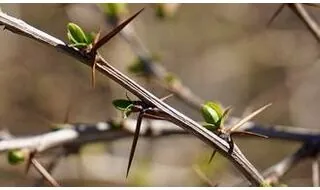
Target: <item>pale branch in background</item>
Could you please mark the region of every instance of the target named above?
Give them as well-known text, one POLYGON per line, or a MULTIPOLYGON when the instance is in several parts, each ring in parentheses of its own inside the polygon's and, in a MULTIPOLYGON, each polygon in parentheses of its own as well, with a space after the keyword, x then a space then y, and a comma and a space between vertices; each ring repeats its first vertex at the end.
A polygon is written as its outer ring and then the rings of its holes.
POLYGON ((61 129, 63 130, 56 131, 28 137, 17 137, 10 139, 5 139, 0 141, 0 152, 6 151, 14 149, 22 149, 24 148, 32 150, 36 150, 37 152, 41 152, 48 149, 71 141, 76 139, 78 137, 78 133, 75 131, 71 129, 61 129))
MULTIPOLYGON (((122 121, 117 121, 117 119, 112 119, 107 122, 92 123, 56 124, 61 127, 59 130, 31 136, 14 137, 7 131, 0 131, 0 151, 7 151, 13 149, 20 149, 25 148, 37 150, 41 152, 49 149, 55 147, 67 144, 84 144, 98 142, 102 141, 107 142, 129 137, 133 136, 135 130, 136 120, 128 118, 122 121)), ((269 137, 284 140, 289 140, 299 142, 310 142, 308 141, 320 142, 320 131, 316 130, 301 128, 291 128, 278 126, 276 127, 265 128, 263 131, 259 130, 259 134, 263 134, 269 137)), ((191 135, 176 125, 170 122, 161 120, 147 120, 142 122, 141 126, 140 135, 149 137, 158 138, 165 137, 171 135, 191 135)), ((256 132, 254 122, 248 122, 240 128, 242 130, 256 132)), ((231 126, 239 121, 237 120, 226 121, 226 127, 231 126)))
MULTIPOLYGON (((93 124, 84 123, 68 124, 57 124, 62 128, 57 131, 52 131, 47 133, 25 137, 15 137, 5 130, 0 132, 0 149, 3 151, 26 148, 43 152, 55 147, 61 147, 66 154, 77 151, 75 148, 91 143, 112 141, 123 138, 131 137, 135 130, 136 120, 128 118, 122 121, 111 120, 108 122, 101 122, 93 124), (77 135, 70 136, 70 131, 77 135), (69 140, 65 140, 67 136, 69 136, 69 140), (42 141, 38 139, 46 139, 42 141)), ((267 179, 274 182, 286 173, 290 168, 294 167, 296 163, 303 160, 303 158, 313 158, 314 154, 318 153, 320 149, 316 147, 319 145, 312 143, 308 143, 300 149, 293 155, 286 158, 265 172, 267 179)), ((266 128, 264 134, 268 134, 270 138, 276 138, 284 140, 291 140, 301 142, 320 141, 320 131, 301 128, 291 128, 278 126, 277 128, 266 128)), ((165 137, 169 135, 191 135, 171 122, 156 120, 150 120, 148 121, 143 121, 141 127, 140 135, 149 137, 158 138, 165 137)), ((58 160, 56 158, 48 167, 49 174, 53 169, 58 160)), ((241 128, 244 130, 250 130, 254 123, 249 122, 241 128)), ((229 126, 239 121, 234 121, 225 124, 229 126)), ((61 157, 64 154, 58 154, 57 157, 61 157)))
POLYGON ((273 183, 278 183, 280 178, 284 175, 291 169, 299 162, 306 159, 310 159, 311 158, 312 160, 316 158, 319 152, 320 148, 319 149, 320 141, 308 141, 303 144, 301 148, 291 155, 286 157, 281 161, 271 167, 264 172, 263 173, 263 174, 268 182, 269 181, 273 183))
MULTIPOLYGON (((43 146, 38 144, 38 147, 30 148, 16 148, 22 150, 27 150, 22 152, 24 152, 24 157, 27 158, 26 169, 26 175, 31 165, 42 175, 42 179, 45 180, 47 180, 51 185, 55 187, 59 187, 60 186, 58 182, 52 177, 50 173, 51 171, 46 170, 36 158, 34 157, 39 147, 42 147, 43 146)), ((0 136, 1 140, 2 138, 1 142, 8 140, 16 139, 15 138, 15 136, 11 135, 8 131, 4 130, 5 131, 1 131, 1 135, 3 135, 2 137, 0 136)), ((59 142, 55 141, 53 141, 52 144, 59 144, 59 142)), ((61 139, 61 143, 65 143, 65 141, 61 139)), ((50 170, 54 168, 55 166, 53 165, 51 169, 50 167, 50 170)), ((42 151, 46 150, 47 146, 44 150, 43 148, 42 151)), ((37 140, 38 139, 34 140, 37 141, 37 140)))

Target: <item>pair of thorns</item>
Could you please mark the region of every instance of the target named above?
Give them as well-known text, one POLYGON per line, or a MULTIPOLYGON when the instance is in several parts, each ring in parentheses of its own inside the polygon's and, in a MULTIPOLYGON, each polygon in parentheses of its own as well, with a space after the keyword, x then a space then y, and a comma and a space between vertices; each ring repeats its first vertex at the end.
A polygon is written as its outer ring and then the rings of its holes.
MULTIPOLYGON (((165 120, 169 120, 168 115, 157 108, 157 107, 149 105, 142 101, 131 101, 127 95, 128 100, 131 102, 132 106, 130 106, 130 113, 135 113, 139 112, 137 119, 137 121, 130 153, 127 169, 126 178, 128 176, 133 159, 136 147, 140 132, 142 120, 144 117, 150 119, 165 120)), ((226 128, 224 126, 220 126, 216 131, 212 131, 229 144, 229 149, 228 153, 231 154, 234 148, 234 143, 232 137, 240 135, 244 135, 260 137, 267 138, 266 136, 260 134, 244 131, 235 131, 240 127, 271 105, 272 104, 267 104, 249 115, 242 119, 232 127, 226 128)), ((209 162, 211 162, 216 152, 216 148, 212 154, 210 158, 209 162)), ((163 101, 172 96, 172 94, 167 96, 159 99, 163 101)), ((229 108, 225 111, 224 116, 228 114, 231 109, 229 108)))
MULTIPOLYGON (((91 64, 92 66, 92 86, 95 87, 95 82, 96 78, 95 77, 95 73, 96 65, 100 58, 100 56, 98 52, 98 49, 108 42, 116 35, 126 26, 137 16, 145 9, 143 8, 140 10, 132 16, 113 29, 113 30, 100 39, 101 31, 101 30, 95 35, 92 43, 84 48, 79 48, 80 52, 84 54, 86 56, 90 58, 91 58, 92 62, 91 64)), ((69 47, 74 47, 78 45, 84 45, 82 44, 70 44, 69 47)))

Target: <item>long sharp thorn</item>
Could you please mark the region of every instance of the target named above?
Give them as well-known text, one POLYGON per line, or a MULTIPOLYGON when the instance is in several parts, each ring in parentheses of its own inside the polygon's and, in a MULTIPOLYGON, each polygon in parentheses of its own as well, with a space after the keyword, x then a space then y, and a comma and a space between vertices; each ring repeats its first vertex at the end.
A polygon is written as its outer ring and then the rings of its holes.
POLYGON ((111 39, 118 33, 128 24, 137 16, 145 9, 143 7, 142 9, 129 18, 123 22, 102 38, 95 44, 91 50, 92 52, 96 52, 97 50, 111 39))
POLYGON ((161 98, 161 99, 159 100, 164 101, 169 98, 173 96, 175 94, 170 94, 166 96, 161 98))
POLYGON ((231 107, 228 107, 223 113, 221 118, 225 118, 230 112, 232 109, 231 107))
POLYGON ((294 12, 304 24, 312 34, 318 41, 318 42, 320 41, 318 33, 316 30, 318 30, 318 26, 316 22, 315 24, 315 21, 312 21, 312 18, 310 16, 303 7, 303 4, 295 3, 290 3, 292 4, 288 4, 288 7, 294 12))
POLYGON ((95 75, 96 61, 96 57, 94 61, 93 60, 92 69, 92 87, 95 88, 95 82, 96 80, 95 75))
POLYGON ((36 151, 33 151, 29 153, 29 156, 27 160, 26 165, 25 174, 27 174, 29 170, 32 163, 33 158, 35 157, 36 151))
POLYGON ((126 90, 126 98, 130 101, 132 101, 128 95, 127 91, 126 90))
POLYGON ((36 159, 32 158, 31 161, 33 165, 37 170, 51 185, 55 187, 60 187, 59 183, 54 179, 51 175, 36 159))
POLYGON ((208 163, 210 164, 213 159, 213 158, 215 155, 217 151, 215 148, 212 153, 208 163))
POLYGON ((99 41, 101 33, 101 29, 99 29, 99 31, 94 38, 93 42, 93 46, 99 41))
POLYGON ((71 102, 69 102, 67 106, 67 110, 64 117, 63 124, 65 124, 69 122, 70 112, 71 106, 71 102))
MULTIPOLYGON (((95 80, 96 82, 95 77, 95 71, 96 63, 97 55, 94 55, 95 57, 94 61, 93 59, 92 70, 92 77, 91 75, 92 79, 91 80, 92 84, 91 84, 94 89, 95 87, 95 80)), ((99 40, 101 33, 101 29, 99 29, 99 31, 94 38, 93 42, 93 46, 95 46, 95 45, 99 40)), ((93 51, 91 51, 95 53, 97 52, 93 51)))
POLYGON ((270 26, 272 22, 273 22, 283 9, 284 8, 286 4, 284 3, 280 5, 280 6, 272 16, 270 20, 268 21, 267 26, 268 28, 270 26))
POLYGON ((139 135, 141 126, 142 119, 145 112, 146 111, 141 111, 138 116, 137 121, 136 127, 134 135, 134 137, 130 153, 129 160, 127 168, 126 178, 128 177, 129 171, 131 166, 135 151, 139 135))
POLYGON ((270 103, 266 105, 257 110, 241 120, 236 124, 232 127, 231 126, 228 130, 227 128, 227 132, 235 131, 235 130, 243 125, 254 117, 258 114, 265 110, 267 108, 273 104, 270 103))
POLYGON ((245 131, 232 131, 230 134, 230 136, 239 136, 243 135, 252 136, 264 138, 268 138, 268 136, 263 135, 256 133, 245 131))

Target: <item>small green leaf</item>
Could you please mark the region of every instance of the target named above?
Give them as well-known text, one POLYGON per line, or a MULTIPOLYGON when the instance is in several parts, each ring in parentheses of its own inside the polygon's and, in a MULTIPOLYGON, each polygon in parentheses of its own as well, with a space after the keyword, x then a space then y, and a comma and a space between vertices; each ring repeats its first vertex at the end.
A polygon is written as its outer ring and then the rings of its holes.
POLYGON ((128 66, 128 71, 134 74, 143 74, 144 72, 144 66, 142 60, 138 58, 139 59, 136 59, 133 63, 128 66))
POLYGON ((170 19, 174 17, 179 7, 179 4, 177 3, 168 3, 170 4, 164 3, 159 3, 154 6, 156 15, 159 19, 170 19))
POLYGON ((87 36, 85 32, 77 25, 73 23, 68 23, 67 28, 68 34, 68 38, 71 44, 77 44, 77 43, 81 44, 85 44, 89 45, 90 43, 90 42, 87 38, 87 36))
POLYGON ((165 77, 164 80, 170 85, 174 84, 174 83, 179 81, 177 77, 173 74, 172 73, 168 73, 165 77))
POLYGON ((137 57, 128 67, 128 71, 134 74, 139 75, 144 74, 148 74, 149 71, 150 73, 150 69, 148 69, 148 67, 152 67, 154 63, 160 63, 158 62, 162 59, 161 58, 158 54, 152 54, 151 57, 137 57))
POLYGON ((223 111, 221 107, 218 103, 212 102, 206 102, 203 106, 202 104, 201 112, 203 117, 207 123, 220 126, 220 122, 218 121, 221 121, 223 115, 223 111))
POLYGON ((75 44, 78 43, 73 37, 69 31, 67 34, 68 39, 71 44, 75 44))
POLYGON ((111 128, 116 129, 118 129, 122 127, 121 122, 115 121, 111 121, 110 124, 111 128))
POLYGON ((158 16, 160 19, 164 19, 166 17, 164 8, 163 7, 161 4, 157 4, 159 5, 156 5, 155 10, 157 18, 158 16))
POLYGON ((114 100, 112 103, 116 109, 123 111, 126 111, 129 107, 133 105, 132 102, 133 101, 122 99, 116 99, 118 100, 114 100))
POLYGON ((9 164, 14 165, 16 165, 22 163, 25 159, 25 155, 24 151, 20 150, 10 150, 8 153, 8 157, 7 157, 9 164))
POLYGON ((268 182, 264 181, 261 185, 260 183, 261 187, 272 187, 272 185, 268 182))
POLYGON ((90 44, 92 44, 96 35, 96 33, 92 32, 90 33, 85 33, 87 39, 87 43, 90 44))

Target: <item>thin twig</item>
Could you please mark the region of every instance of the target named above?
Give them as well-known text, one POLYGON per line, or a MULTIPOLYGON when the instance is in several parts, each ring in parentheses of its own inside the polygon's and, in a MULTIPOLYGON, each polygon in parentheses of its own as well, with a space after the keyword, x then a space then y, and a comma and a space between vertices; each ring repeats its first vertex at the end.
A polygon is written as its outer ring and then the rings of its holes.
POLYGON ((303 6, 302 4, 298 3, 294 3, 293 5, 299 17, 301 17, 303 22, 304 22, 311 31, 315 37, 316 37, 319 42, 320 40, 320 28, 317 23, 309 14, 303 6))
POLYGON ((286 5, 284 2, 283 4, 282 4, 278 7, 276 11, 272 16, 270 20, 268 21, 267 26, 268 28, 270 26, 272 22, 273 22, 283 9, 286 5))
POLYGON ((34 158, 31 159, 32 164, 36 169, 50 184, 55 187, 60 187, 59 183, 51 176, 49 172, 47 172, 47 170, 34 158))
MULTIPOLYGON (((183 128, 190 133, 191 133, 199 138, 204 142, 212 147, 217 149, 220 153, 232 162, 253 185, 258 186, 263 183, 263 178, 250 162, 247 160, 236 145, 232 154, 228 154, 229 145, 223 140, 188 117, 181 113, 162 101, 158 98, 113 67, 101 57, 97 62, 97 69, 102 73, 110 78, 132 93, 140 99, 151 106, 157 107, 158 109, 167 114, 168 120, 183 128)), ((6 29, 21 35, 34 39, 57 49, 77 59, 83 63, 91 67, 92 60, 93 58, 80 52, 74 48, 67 46, 64 42, 37 29, 20 20, 0 12, 0 23, 4 25, 6 29)))
POLYGON ((78 133, 74 130, 70 129, 62 129, 62 130, 46 133, 29 137, 18 137, 11 139, 0 140, 0 152, 6 151, 14 149, 21 149, 25 148, 27 149, 36 150, 37 152, 41 152, 48 149, 74 140, 78 137, 78 133))
MULTIPOLYGON (((62 152, 58 152, 52 159, 51 161, 47 167, 47 171, 48 173, 52 173, 52 172, 56 167, 63 156, 65 155, 63 149, 62 152)), ((46 179, 43 175, 41 178, 37 180, 33 186, 43 186, 44 180, 46 179)))
POLYGON ((319 187, 319 163, 317 157, 315 157, 312 161, 312 178, 313 186, 315 187, 319 187))

